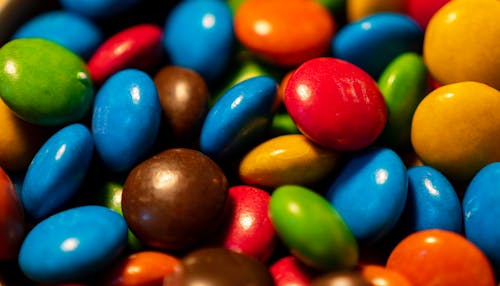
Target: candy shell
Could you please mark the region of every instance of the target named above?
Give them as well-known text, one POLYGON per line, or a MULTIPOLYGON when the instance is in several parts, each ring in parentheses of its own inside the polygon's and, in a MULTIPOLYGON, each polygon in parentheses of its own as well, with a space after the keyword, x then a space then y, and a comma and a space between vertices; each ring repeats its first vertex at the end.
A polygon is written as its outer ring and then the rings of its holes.
POLYGON ((347 20, 350 22, 356 21, 371 15, 382 12, 391 12, 404 13, 406 1, 404 0, 381 0, 377 1, 367 0, 348 0, 346 8, 347 20))
POLYGON ((451 0, 407 0, 406 6, 406 10, 409 16, 411 17, 425 30, 430 20, 435 13, 443 6, 451 0))
POLYGON ((419 103, 412 120, 411 139, 415 152, 424 163, 439 170, 452 182, 464 182, 472 178, 477 171, 489 163, 500 160, 500 123, 500 112, 500 92, 486 84, 475 82, 463 82, 459 83, 446 85, 434 90, 419 103))
POLYGON ((373 148, 354 155, 344 167, 329 188, 326 197, 346 223, 358 241, 363 244, 371 244, 384 236, 394 227, 403 211, 406 202, 408 182, 405 165, 395 152, 387 148, 373 148))
POLYGON ((360 272, 356 271, 337 271, 335 272, 330 272, 322 275, 315 279, 311 282, 310 286, 372 286, 372 284, 362 276, 360 272))
POLYGON ((38 223, 28 234, 22 245, 19 256, 19 264, 23 272, 31 279, 39 282, 66 283, 89 277, 103 270, 115 260, 126 244, 127 226, 122 217, 117 213, 107 208, 99 206, 83 206, 69 209, 54 215, 38 223))
POLYGON ((130 9, 134 7, 141 0, 87 0, 83 1, 79 0, 59 0, 60 5, 66 10, 81 14, 82 15, 89 18, 98 19, 108 18, 109 17, 130 9))
POLYGON ((32 218, 36 220, 43 218, 53 213, 61 208, 74 196, 81 186, 86 175, 93 155, 94 143, 90 132, 86 126, 76 123, 67 126, 61 129, 49 138, 35 155, 26 173, 21 194, 22 201, 27 214, 32 218))
POLYGON ((309 286, 311 281, 316 275, 315 271, 308 267, 293 256, 289 255, 279 259, 271 265, 269 269, 273 277, 276 286, 309 286))
POLYGON ((161 119, 161 109, 157 89, 153 80, 145 72, 134 69, 126 69, 115 74, 105 82, 96 95, 92 119, 92 134, 94 138, 97 152, 105 165, 112 171, 122 172, 130 169, 136 164, 140 162, 152 147, 158 133, 161 119))
POLYGON ((347 269, 356 265, 358 261, 358 249, 356 240, 347 225, 339 214, 323 197, 309 189, 294 185, 286 185, 278 188, 272 193, 269 210, 272 222, 280 238, 284 243, 300 261, 316 269, 325 270, 347 269))
POLYGON ((371 264, 363 265, 360 267, 361 275, 367 280, 371 282, 373 286, 412 286, 413 284, 409 282, 407 278, 401 274, 396 271, 389 269, 379 265, 371 264))
POLYGON ((93 96, 93 85, 84 62, 74 53, 55 43, 44 39, 35 38, 14 39, 0 48, 0 96, 4 101, 20 118, 31 123, 40 125, 59 126, 80 120, 89 112, 93 96))

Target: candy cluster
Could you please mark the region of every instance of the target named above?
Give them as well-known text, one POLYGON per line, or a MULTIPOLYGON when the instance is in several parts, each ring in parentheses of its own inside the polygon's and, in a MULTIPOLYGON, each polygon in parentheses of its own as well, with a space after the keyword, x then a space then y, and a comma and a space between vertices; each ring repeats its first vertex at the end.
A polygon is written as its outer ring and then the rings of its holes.
POLYGON ((500 275, 500 13, 499 0, 188 0, 182 1, 100 0, 56 0, 27 5, 26 1, 0 1, 0 23, 6 24, 0 40, 0 285, 143 285, 176 286, 275 285, 279 286, 366 285, 454 285, 496 286, 500 275))

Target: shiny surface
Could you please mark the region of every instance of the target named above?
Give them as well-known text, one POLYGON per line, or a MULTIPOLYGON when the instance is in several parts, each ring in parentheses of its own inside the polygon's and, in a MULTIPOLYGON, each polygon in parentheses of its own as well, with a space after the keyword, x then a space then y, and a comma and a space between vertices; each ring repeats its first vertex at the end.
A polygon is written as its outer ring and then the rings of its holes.
POLYGON ((11 180, 2 167, 0 167, 0 261, 14 259, 17 257, 19 249, 27 231, 25 223, 24 211, 19 197, 11 180))
POLYGON ((500 230, 498 218, 500 214, 500 194, 498 190, 500 189, 500 162, 494 162, 483 167, 473 178, 466 190, 463 200, 463 208, 465 236, 482 250, 489 258, 497 274, 500 274, 500 246, 498 242, 500 238, 500 230))
POLYGON ((367 281, 359 272, 355 271, 341 271, 337 272, 331 272, 323 275, 313 280, 310 286, 369 286, 373 285, 367 281))
POLYGON ((293 256, 289 255, 279 259, 270 266, 269 269, 273 277, 276 286, 309 286, 311 281, 316 275, 315 271, 308 267, 293 256))
POLYGON ((263 190, 254 187, 241 185, 229 187, 227 209, 216 240, 216 244, 232 250, 238 252, 251 256, 262 262, 267 261, 271 255, 274 249, 276 241, 276 233, 269 217, 268 210, 270 195, 263 190))
POLYGON ((265 266, 253 258, 224 248, 201 248, 187 254, 181 261, 181 268, 173 275, 167 276, 164 282, 163 286, 223 286, 250 285, 269 286, 274 285, 271 275, 265 266))
POLYGON ((131 230, 143 243, 154 247, 172 250, 184 250, 189 249, 211 236, 219 225, 225 208, 228 192, 228 184, 226 178, 218 166, 210 159, 196 150, 177 148, 179 149, 169 149, 142 162, 130 172, 125 182, 122 197, 122 206, 123 214, 131 230))
POLYGON ((459 1, 450 1, 437 11, 428 24, 425 34, 423 56, 432 76, 441 84, 448 84, 466 81, 475 81, 487 84, 500 90, 500 78, 497 73, 500 68, 500 28, 498 16, 500 12, 500 3, 495 0, 479 0, 475 1, 461 0, 459 1))
POLYGON ((28 234, 21 247, 19 258, 19 264, 23 272, 31 279, 38 282, 69 283, 96 273, 104 269, 112 263, 117 257, 126 244, 127 226, 124 220, 118 213, 101 206, 83 206, 62 211, 38 223, 28 234))
POLYGON ((371 286, 412 286, 413 284, 409 282, 407 278, 401 274, 396 271, 386 268, 382 266, 373 264, 363 265, 360 267, 361 275, 373 285, 371 286))
POLYGON ((387 13, 377 13, 348 24, 338 31, 337 35, 333 38, 331 48, 334 57, 345 60, 360 67, 373 77, 378 78, 383 70, 394 58, 403 53, 408 52, 420 53, 424 34, 422 30, 414 20, 408 16, 403 14, 385 12, 387 13))
POLYGON ((323 270, 330 270, 350 268, 356 265, 358 261, 358 248, 355 238, 342 218, 323 197, 309 189, 300 186, 290 185, 278 187, 272 194, 269 210, 272 222, 280 238, 289 249, 293 255, 306 264, 316 269, 323 270))
POLYGON ((463 182, 470 179, 479 169, 491 162, 500 161, 500 141, 498 140, 500 132, 500 112, 500 92, 491 87, 481 83, 473 82, 462 82, 443 86, 433 91, 422 100, 415 111, 412 123, 411 138, 412 144, 417 154, 424 163, 439 170, 451 181, 459 181, 463 182))
POLYGON ((424 29, 427 27, 428 23, 434 14, 443 6, 451 0, 406 0, 406 8, 407 14, 411 17, 424 29))
POLYGON ((405 13, 405 5, 407 1, 403 0, 381 0, 377 1, 367 0, 348 0, 346 7, 347 20, 350 22, 357 21, 371 15, 378 13, 384 12, 388 12, 405 13))
POLYGON ((105 82, 96 95, 92 117, 92 134, 94 138, 97 152, 106 167, 113 171, 120 172, 128 171, 143 159, 149 151, 154 143, 159 130, 161 117, 161 109, 157 89, 149 75, 142 71, 134 69, 127 69, 114 74, 105 82))
POLYGON ((332 173, 334 169, 340 165, 341 161, 341 154, 334 150, 324 148, 317 145, 302 135, 298 134, 292 135, 285 135, 273 138, 266 141, 257 146, 245 155, 239 166, 239 174, 242 181, 248 184, 274 188, 286 184, 309 185, 316 183, 323 179, 328 175, 332 173))
POLYGON ((163 57, 163 49, 161 44, 163 33, 162 29, 156 25, 148 24, 140 24, 124 29, 109 37, 100 45, 88 61, 87 65, 92 79, 96 84, 100 85, 109 77, 120 70, 128 68, 135 68, 146 71, 151 70, 156 67, 163 57))
POLYGON ((369 244, 385 236, 396 224, 404 208, 407 196, 408 180, 404 164, 399 156, 391 149, 374 147, 353 156, 342 169, 329 188, 326 197, 346 223, 360 243, 369 244))
POLYGON ((0 96, 9 107, 20 117, 28 122, 40 125, 60 126, 80 120, 87 114, 90 109, 93 96, 93 89, 92 82, 84 63, 78 56, 61 46, 47 40, 32 38, 11 40, 0 49, 0 96))
POLYGON ((176 66, 169 65, 164 67, 157 72, 154 77, 154 82, 158 91, 165 127, 164 133, 167 133, 172 140, 179 142, 184 142, 196 138, 200 131, 202 123, 208 111, 208 101, 210 97, 210 92, 204 79, 198 73, 193 70, 176 66))
POLYGON ((60 5, 65 9, 73 12, 78 13, 86 17, 96 19, 109 17, 119 13, 133 8, 135 4, 139 3, 141 0, 87 0, 83 1, 77 0, 59 0, 60 5))
POLYGON ((340 150, 356 150, 364 148, 371 144, 383 130, 387 119, 387 112, 384 99, 374 80, 366 72, 347 62, 332 58, 318 58, 303 63, 292 75, 288 82, 285 92, 284 103, 288 112, 301 132, 309 139, 324 147, 340 150))
POLYGON ((234 86, 225 93, 215 104, 210 110, 203 124, 200 139, 200 148, 202 152, 210 156, 215 157, 233 155, 252 146, 256 141, 260 140, 269 125, 271 121, 274 110, 274 105, 277 99, 277 84, 272 78, 265 76, 257 76, 243 81, 234 86))
POLYGON ((234 37, 231 11, 226 1, 208 0, 203 1, 183 1, 178 3, 169 13, 164 26, 163 48, 168 55, 172 64, 192 69, 204 77, 205 80, 210 81, 217 79, 224 71, 229 62, 229 60, 234 43, 234 37))
POLYGON ((426 230, 414 233, 404 239, 394 248, 389 257, 387 263, 387 268, 397 271, 406 277, 415 286, 425 285, 448 286, 457 285, 470 286, 495 285, 495 280, 492 269, 485 255, 473 244, 462 236, 453 232, 441 230, 426 230))
POLYGON ((94 147, 92 136, 88 128, 81 124, 75 123, 62 128, 49 138, 37 152, 27 170, 24 180, 21 195, 22 202, 27 214, 33 219, 38 220, 52 214, 62 208, 72 198, 73 198, 82 185, 88 170, 93 155, 94 147))
POLYGON ((335 32, 336 27, 335 22, 327 9, 316 1, 300 0, 287 1, 281 0, 270 0, 266 1, 254 0, 247 0, 238 7, 234 17, 234 23, 236 36, 241 43, 260 57, 274 64, 286 66, 294 66, 312 58, 327 55, 329 43, 335 32))

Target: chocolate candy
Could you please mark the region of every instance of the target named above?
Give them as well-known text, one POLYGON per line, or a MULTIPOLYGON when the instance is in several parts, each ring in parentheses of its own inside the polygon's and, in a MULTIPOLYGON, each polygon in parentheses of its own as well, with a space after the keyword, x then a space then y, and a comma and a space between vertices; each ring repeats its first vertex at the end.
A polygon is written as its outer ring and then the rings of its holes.
POLYGON ((170 250, 185 250, 190 248, 210 237, 219 225, 226 205, 228 186, 226 178, 220 169, 210 158, 195 150, 180 148, 167 150, 152 157, 141 163, 130 172, 125 182, 122 197, 122 206, 123 214, 131 230, 141 241, 150 246, 170 250))
POLYGON ((363 277, 360 273, 353 271, 344 271, 340 272, 334 272, 327 274, 313 280, 310 285, 313 286, 368 286, 373 285, 363 278, 363 277))

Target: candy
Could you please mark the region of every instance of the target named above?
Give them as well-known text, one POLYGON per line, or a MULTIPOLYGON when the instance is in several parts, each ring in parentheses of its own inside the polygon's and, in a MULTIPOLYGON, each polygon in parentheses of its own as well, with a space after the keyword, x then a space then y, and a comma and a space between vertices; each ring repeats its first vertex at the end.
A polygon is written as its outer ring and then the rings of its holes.
POLYGON ((76 123, 67 126, 61 129, 47 140, 34 157, 26 173, 21 194, 23 205, 28 215, 33 219, 38 220, 47 216, 57 211, 74 196, 82 184, 90 164, 94 149, 94 143, 90 132, 86 126, 76 123))
POLYGON ((111 170, 119 172, 129 170, 143 159, 154 143, 160 126, 161 108, 157 90, 152 78, 142 71, 134 69, 126 69, 115 74, 106 81, 96 95, 92 117, 92 134, 95 141, 96 150, 105 165, 111 170))
POLYGON ((92 82, 84 63, 78 56, 59 45, 47 40, 34 38, 12 40, 0 49, 0 96, 4 101, 20 118, 34 124, 54 126, 59 126, 80 120, 88 113, 93 97, 93 89, 92 82))
POLYGON ((333 272, 322 276, 312 281, 311 286, 368 286, 373 285, 367 281, 361 274, 355 271, 343 271, 341 272, 333 272))
POLYGON ((371 15, 382 12, 390 12, 405 13, 405 5, 406 1, 402 0, 382 0, 378 1, 364 0, 347 0, 346 12, 348 21, 351 22, 356 21, 371 15))
POLYGON ((309 139, 318 144, 325 147, 343 151, 357 150, 369 146, 381 133, 386 123, 387 115, 386 106, 383 97, 374 80, 361 69, 347 62, 333 58, 317 58, 305 62, 291 75, 285 90, 284 103, 288 112, 301 132, 309 139))
POLYGON ((470 179, 479 169, 492 162, 500 160, 500 143, 497 139, 500 133, 500 113, 496 112, 500 109, 500 95, 499 91, 485 84, 474 82, 462 82, 443 86, 431 92, 420 102, 413 116, 411 132, 411 141, 415 151, 424 163, 439 170, 452 181, 464 182, 470 179))
POLYGON ((396 271, 383 267, 383 266, 371 264, 372 265, 365 265, 361 266, 361 274, 365 279, 369 281, 375 286, 413 286, 406 277, 396 271))
POLYGON ((428 23, 434 14, 443 6, 451 0, 406 0, 406 9, 409 16, 411 17, 424 29, 427 27, 428 23))
POLYGON ((105 18, 110 16, 132 8, 140 2, 140 0, 87 0, 83 1, 77 0, 59 0, 58 2, 67 10, 77 13, 81 14, 86 17, 93 18, 105 18))
POLYGON ((269 269, 273 277, 276 286, 289 286, 293 285, 300 286, 305 286, 310 285, 311 280, 316 276, 316 273, 310 268, 306 266, 293 256, 289 255, 291 256, 286 256, 280 259, 271 265, 269 269))

